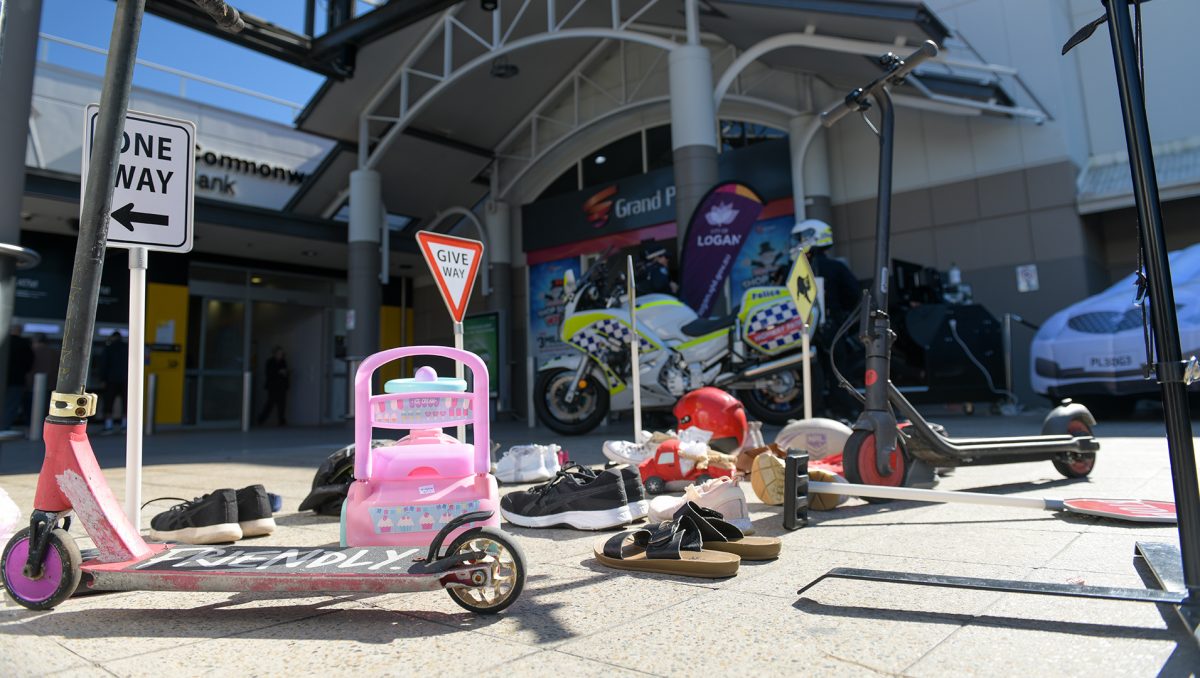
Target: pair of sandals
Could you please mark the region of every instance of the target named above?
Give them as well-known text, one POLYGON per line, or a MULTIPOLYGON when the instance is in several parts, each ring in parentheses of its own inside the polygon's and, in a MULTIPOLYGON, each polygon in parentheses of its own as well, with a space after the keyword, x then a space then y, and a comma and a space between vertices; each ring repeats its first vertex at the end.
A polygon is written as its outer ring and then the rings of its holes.
POLYGON ((640 529, 627 531, 597 541, 594 545, 594 555, 598 562, 612 568, 654 573, 705 578, 721 578, 735 576, 742 560, 757 561, 777 559, 781 549, 781 540, 776 537, 747 537, 735 526, 725 521, 720 513, 688 501, 674 515, 673 519, 640 529))

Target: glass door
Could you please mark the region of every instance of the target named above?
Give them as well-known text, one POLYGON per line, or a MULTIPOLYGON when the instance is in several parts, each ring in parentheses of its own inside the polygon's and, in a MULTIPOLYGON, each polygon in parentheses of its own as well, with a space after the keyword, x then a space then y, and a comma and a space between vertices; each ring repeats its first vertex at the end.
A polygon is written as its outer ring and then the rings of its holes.
POLYGON ((188 379, 189 413, 196 425, 238 425, 242 419, 244 373, 247 368, 246 362, 249 320, 246 301, 205 297, 191 297, 189 313, 189 328, 199 343, 195 361, 189 360, 188 379))

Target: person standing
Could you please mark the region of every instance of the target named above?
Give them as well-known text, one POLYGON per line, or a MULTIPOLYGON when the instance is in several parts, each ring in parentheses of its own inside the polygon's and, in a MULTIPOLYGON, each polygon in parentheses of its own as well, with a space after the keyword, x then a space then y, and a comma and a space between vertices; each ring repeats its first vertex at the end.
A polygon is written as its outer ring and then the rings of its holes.
MULTIPOLYGON (((42 373, 46 374, 46 391, 43 395, 47 400, 56 387, 59 363, 59 351, 50 346, 44 333, 35 333, 32 340, 32 348, 33 354, 32 367, 26 376, 24 401, 26 410, 32 416, 33 409, 32 400, 34 389, 34 381, 37 374, 42 373)), ((31 422, 30 425, 40 425, 40 422, 31 422)))
POLYGON ((853 417, 860 407, 859 403, 839 386, 834 373, 832 360, 835 348, 831 342, 837 330, 855 309, 861 299, 862 286, 847 265, 827 254, 833 245, 832 228, 826 223, 817 219, 808 219, 793 227, 793 250, 801 252, 807 257, 815 277, 824 279, 824 316, 819 319, 813 342, 819 356, 819 367, 824 377, 826 392, 823 397, 825 408, 830 416, 853 417))
POLYGON ((123 431, 126 426, 128 371, 128 348, 123 336, 119 331, 114 330, 107 338, 100 359, 99 367, 100 389, 103 402, 104 432, 108 433, 114 430, 113 415, 116 401, 119 397, 122 402, 122 416, 120 427, 123 431))
POLYGON ((287 364, 286 355, 282 347, 276 346, 273 350, 272 356, 266 361, 266 381, 265 386, 268 393, 268 398, 258 421, 259 425, 265 423, 269 416, 272 409, 276 409, 277 419, 280 426, 286 426, 287 395, 290 379, 290 372, 287 364))
POLYGON ((9 430, 16 421, 23 405, 26 376, 32 367, 34 356, 30 340, 22 336, 23 326, 14 323, 10 329, 7 378, 6 383, 3 420, 0 424, 1 430, 9 430))
POLYGON ((639 295, 655 293, 664 294, 675 294, 679 286, 670 279, 669 268, 669 260, 667 248, 655 245, 651 247, 645 254, 646 263, 641 273, 640 279, 636 281, 636 290, 639 295))

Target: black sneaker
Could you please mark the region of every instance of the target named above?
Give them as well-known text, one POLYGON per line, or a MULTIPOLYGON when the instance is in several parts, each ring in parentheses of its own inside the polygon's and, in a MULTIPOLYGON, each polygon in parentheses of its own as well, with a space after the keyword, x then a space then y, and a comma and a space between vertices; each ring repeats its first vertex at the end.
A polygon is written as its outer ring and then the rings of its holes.
MULTIPOLYGON (((634 521, 648 517, 649 505, 639 471, 635 468, 626 464, 613 464, 605 467, 605 471, 610 470, 621 473, 628 504, 634 521)), ((573 464, 563 468, 563 472, 580 475, 587 478, 595 478, 599 472, 581 464, 573 464)))
POLYGON ((500 512, 510 523, 525 527, 548 527, 565 524, 577 529, 594 530, 610 528, 630 523, 633 519, 621 474, 616 470, 601 472, 590 478, 580 474, 560 472, 553 480, 528 490, 509 493, 500 500, 500 512))
POLYGON ((270 497, 262 485, 253 485, 236 491, 237 503, 237 520, 244 537, 263 536, 273 533, 276 527, 273 515, 270 497))
POLYGON ((191 544, 207 544, 231 542, 242 538, 243 532, 238 523, 238 508, 237 493, 232 489, 221 489, 190 501, 185 501, 153 517, 151 521, 150 538, 159 541, 173 541, 191 544))

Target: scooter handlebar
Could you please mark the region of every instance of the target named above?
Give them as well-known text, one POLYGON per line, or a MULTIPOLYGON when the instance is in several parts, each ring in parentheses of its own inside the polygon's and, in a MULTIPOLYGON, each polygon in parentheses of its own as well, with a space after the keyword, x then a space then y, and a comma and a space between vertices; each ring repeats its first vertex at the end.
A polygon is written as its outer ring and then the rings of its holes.
POLYGON ((886 64, 890 61, 889 70, 864 88, 858 88, 849 93, 842 102, 835 103, 820 114, 822 126, 831 127, 851 112, 865 110, 867 97, 872 95, 882 87, 889 84, 898 84, 913 70, 922 63, 938 54, 938 47, 932 40, 926 40, 920 47, 902 61, 889 53, 880 59, 886 64))
POLYGON ((245 24, 238 10, 223 0, 192 0, 195 4, 207 13, 217 24, 223 30, 230 33, 239 33, 244 29, 245 24))

